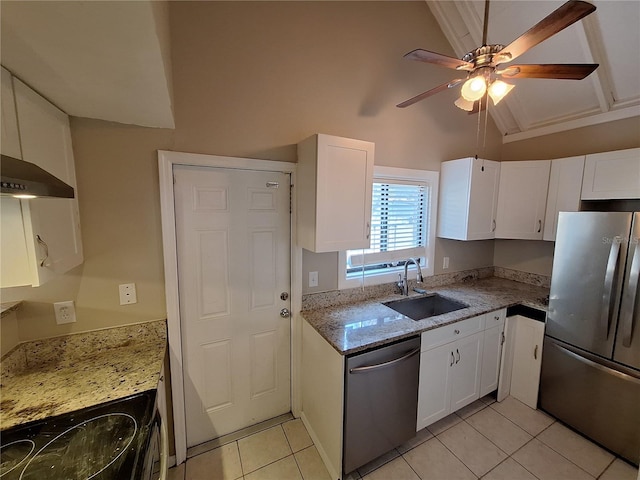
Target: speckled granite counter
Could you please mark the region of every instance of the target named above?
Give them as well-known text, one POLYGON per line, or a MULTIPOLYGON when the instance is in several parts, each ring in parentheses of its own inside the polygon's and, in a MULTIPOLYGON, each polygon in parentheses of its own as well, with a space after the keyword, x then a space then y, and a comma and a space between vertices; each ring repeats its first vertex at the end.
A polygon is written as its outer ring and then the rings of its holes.
POLYGON ((166 322, 162 320, 147 323, 24 343, 19 345, 2 359, 1 366, 2 372, 0 388, 0 431, 16 425, 77 410, 136 393, 156 388, 164 360, 166 345, 166 322))
POLYGON ((301 315, 340 353, 345 355, 379 346, 416 335, 423 331, 513 305, 522 304, 546 311, 545 301, 549 293, 548 288, 522 283, 498 277, 491 277, 478 280, 460 282, 428 289, 429 293, 438 293, 446 297, 457 300, 469 305, 470 307, 427 319, 415 321, 385 306, 381 302, 405 298, 398 294, 393 294, 350 304, 333 307, 304 310, 301 315))

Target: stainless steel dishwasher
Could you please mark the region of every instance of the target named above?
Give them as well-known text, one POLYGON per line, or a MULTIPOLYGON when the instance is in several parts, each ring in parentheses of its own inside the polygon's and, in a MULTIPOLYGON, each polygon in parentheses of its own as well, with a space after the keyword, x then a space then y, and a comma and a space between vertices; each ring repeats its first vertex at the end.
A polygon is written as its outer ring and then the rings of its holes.
POLYGON ((345 379, 345 408, 343 470, 345 474, 350 472, 414 437, 416 432, 419 370, 420 336, 407 340, 346 358, 345 379))

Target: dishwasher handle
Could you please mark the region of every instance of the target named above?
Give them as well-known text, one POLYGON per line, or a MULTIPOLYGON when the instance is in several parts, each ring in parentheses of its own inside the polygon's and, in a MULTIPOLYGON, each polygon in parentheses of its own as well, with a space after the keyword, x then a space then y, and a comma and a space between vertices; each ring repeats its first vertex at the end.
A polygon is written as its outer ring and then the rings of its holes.
POLYGON ((398 358, 385 362, 379 364, 363 366, 351 368, 349 371, 349 373, 353 374, 369 372, 375 370, 387 367, 403 361, 411 357, 420 352, 420 347, 417 348, 398 358))

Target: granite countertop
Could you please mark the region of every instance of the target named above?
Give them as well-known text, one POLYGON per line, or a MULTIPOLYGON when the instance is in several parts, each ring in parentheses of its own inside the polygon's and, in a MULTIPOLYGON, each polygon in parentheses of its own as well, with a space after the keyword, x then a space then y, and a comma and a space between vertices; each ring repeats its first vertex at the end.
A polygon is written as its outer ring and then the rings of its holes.
MULTIPOLYGON (((424 331, 510 306, 521 304, 546 311, 549 289, 497 277, 492 277, 479 280, 454 283, 449 285, 427 289, 429 293, 436 293, 469 305, 469 307, 427 319, 415 321, 393 310, 381 303, 408 297, 396 294, 335 307, 304 310, 301 315, 342 355, 347 355, 417 335, 424 331)), ((413 292, 411 296, 421 296, 413 292)))
POLYGON ((164 362, 167 341, 165 320, 23 343, 2 358, 2 380, 0 386, 0 431, 14 426, 81 409, 148 390, 156 389, 164 362))

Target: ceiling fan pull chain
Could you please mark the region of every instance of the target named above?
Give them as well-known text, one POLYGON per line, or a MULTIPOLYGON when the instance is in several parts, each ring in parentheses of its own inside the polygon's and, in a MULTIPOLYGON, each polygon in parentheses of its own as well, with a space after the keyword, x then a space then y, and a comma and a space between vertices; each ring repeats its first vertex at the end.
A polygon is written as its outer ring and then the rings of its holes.
POLYGON ((476 143, 476 156, 475 154, 476 159, 478 158, 479 146, 480 133, 481 105, 481 100, 478 100, 479 110, 477 126, 476 143))
POLYGON ((486 99, 485 119, 484 132, 483 146, 483 150, 486 150, 486 139, 487 131, 488 117, 489 111, 488 113, 490 102, 488 101, 488 97, 485 97, 486 99))

